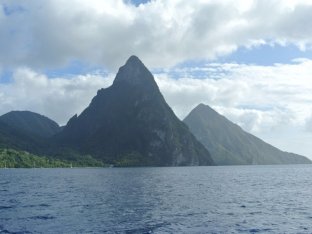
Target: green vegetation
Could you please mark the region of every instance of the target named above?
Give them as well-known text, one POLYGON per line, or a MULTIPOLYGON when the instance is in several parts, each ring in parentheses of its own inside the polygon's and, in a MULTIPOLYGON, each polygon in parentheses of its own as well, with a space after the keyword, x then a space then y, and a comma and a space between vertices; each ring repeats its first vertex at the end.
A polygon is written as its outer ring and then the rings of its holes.
POLYGON ((57 168, 80 167, 101 167, 105 166, 103 163, 95 159, 90 156, 85 156, 78 159, 74 161, 64 160, 57 159, 34 155, 24 151, 19 151, 11 149, 0 149, 0 168, 5 168, 3 167, 12 168, 51 168, 57 168))
POLYGON ((72 162, 73 167, 106 167, 109 165, 105 163, 94 158, 90 155, 85 155, 83 156, 82 156, 73 161, 72 162))
POLYGON ((144 166, 148 165, 149 162, 139 153, 137 152, 130 152, 132 153, 124 154, 119 156, 120 159, 118 160, 116 160, 115 165, 117 167, 129 167, 140 166, 144 166))

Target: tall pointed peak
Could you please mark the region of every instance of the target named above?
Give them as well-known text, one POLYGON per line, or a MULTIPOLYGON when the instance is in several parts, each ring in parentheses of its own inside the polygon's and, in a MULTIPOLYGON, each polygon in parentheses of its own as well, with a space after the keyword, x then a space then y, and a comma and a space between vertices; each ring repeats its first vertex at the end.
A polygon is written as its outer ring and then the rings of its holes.
POLYGON ((193 109, 203 109, 207 107, 210 107, 202 103, 199 104, 193 109))
POLYGON ((185 118, 185 119, 192 118, 192 116, 201 116, 205 118, 226 118, 224 117, 218 113, 218 112, 208 105, 201 103, 200 103, 193 109, 191 111, 185 118))
POLYGON ((193 110, 193 111, 200 112, 208 112, 208 111, 210 112, 217 113, 215 110, 208 105, 201 103, 197 105, 193 110))
POLYGON ((156 83, 153 76, 143 63, 137 56, 133 55, 129 57, 124 66, 120 67, 120 68, 118 72, 114 81, 114 85, 116 85, 120 83, 125 83, 135 85, 142 84, 147 85, 151 85, 155 86, 157 84, 156 83))

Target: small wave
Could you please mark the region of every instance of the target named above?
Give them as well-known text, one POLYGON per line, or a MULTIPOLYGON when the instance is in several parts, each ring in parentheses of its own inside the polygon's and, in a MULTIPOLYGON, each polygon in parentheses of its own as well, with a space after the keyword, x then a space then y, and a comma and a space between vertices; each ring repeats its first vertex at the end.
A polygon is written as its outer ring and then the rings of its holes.
POLYGON ((14 208, 13 206, 0 206, 0 210, 2 210, 14 208))
POLYGON ((47 215, 44 215, 40 216, 35 216, 29 218, 31 219, 33 219, 38 220, 36 219, 43 220, 49 220, 54 219, 57 217, 47 215))
POLYGON ((42 204, 34 205, 36 204, 32 204, 28 205, 21 206, 24 208, 28 208, 43 207, 49 207, 50 205, 46 204, 42 204))
POLYGON ((3 229, 5 230, 0 230, 0 233, 10 233, 12 232, 8 232, 10 231, 3 229))
POLYGON ((130 229, 123 231, 127 234, 134 234, 138 233, 143 234, 150 234, 155 233, 153 232, 157 229, 165 226, 169 224, 167 223, 160 223, 158 224, 150 225, 146 227, 138 228, 134 229, 130 229))
POLYGON ((40 204, 37 206, 44 207, 49 207, 51 205, 47 204, 46 204, 42 203, 44 204, 40 204))
POLYGON ((14 204, 18 203, 18 200, 14 199, 11 199, 7 202, 11 203, 15 203, 14 204))
POLYGON ((26 192, 24 191, 19 191, 14 193, 11 195, 15 197, 26 194, 26 192))
POLYGON ((6 185, 10 183, 10 181, 4 181, 0 183, 0 186, 6 185))
POLYGON ((257 233, 266 233, 270 231, 272 231, 272 229, 268 228, 262 228, 264 229, 258 228, 254 228, 250 229, 246 229, 248 230, 242 229, 237 229, 237 231, 242 232, 257 233))
POLYGON ((3 234, 31 234, 31 232, 27 231, 20 231, 16 232, 10 231, 6 229, 2 226, 0 226, 0 233, 3 234))
POLYGON ((154 233, 152 229, 146 228, 137 228, 139 229, 126 230, 125 233, 128 234, 150 234, 154 233))
POLYGON ((32 232, 27 231, 23 231, 13 232, 6 230, 0 230, 0 233, 9 234, 31 234, 32 232))
POLYGON ((249 212, 250 215, 258 215, 262 213, 263 212, 257 211, 253 211, 255 212, 249 212))

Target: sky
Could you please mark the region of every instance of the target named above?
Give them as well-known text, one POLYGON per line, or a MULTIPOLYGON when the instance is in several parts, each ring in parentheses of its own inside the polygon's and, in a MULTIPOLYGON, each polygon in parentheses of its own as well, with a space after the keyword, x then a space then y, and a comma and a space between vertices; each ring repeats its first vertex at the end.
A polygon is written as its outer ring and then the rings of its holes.
POLYGON ((98 89, 110 86, 119 68, 132 55, 137 55, 152 72, 166 100, 181 120, 199 103, 207 104, 247 131, 283 150, 304 155, 312 159, 312 148, 309 144, 312 140, 312 26, 312 1, 306 0, 155 0, 148 1, 136 0, 0 0, 0 115, 12 110, 30 110, 44 115, 63 125, 75 114, 79 114, 88 105, 98 89))

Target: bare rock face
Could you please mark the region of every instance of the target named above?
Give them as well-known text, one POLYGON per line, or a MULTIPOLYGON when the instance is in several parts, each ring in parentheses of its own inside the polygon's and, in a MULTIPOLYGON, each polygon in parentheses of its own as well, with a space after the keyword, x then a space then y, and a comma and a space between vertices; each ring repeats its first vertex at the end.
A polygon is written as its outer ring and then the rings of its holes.
POLYGON ((123 166, 175 166, 198 165, 212 165, 213 162, 208 151, 192 134, 184 123, 177 118, 164 99, 155 81, 153 76, 140 60, 135 56, 131 56, 128 60, 125 65, 120 68, 113 83, 113 85, 105 89, 101 89, 93 99, 88 107, 78 116, 73 116, 60 134, 56 134, 55 141, 67 148, 71 148, 83 154, 89 154, 106 162, 123 166))

